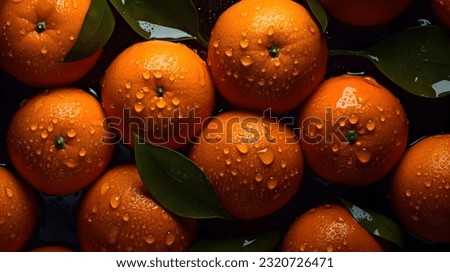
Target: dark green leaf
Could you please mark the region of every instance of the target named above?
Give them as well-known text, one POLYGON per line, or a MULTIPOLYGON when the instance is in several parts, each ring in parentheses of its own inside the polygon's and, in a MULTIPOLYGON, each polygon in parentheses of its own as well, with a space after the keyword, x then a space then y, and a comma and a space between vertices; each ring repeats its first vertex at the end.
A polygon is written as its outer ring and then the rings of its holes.
POLYGON ((330 55, 354 55, 366 57, 374 63, 378 68, 382 72, 395 83, 412 94, 430 98, 435 98, 450 95, 450 38, 447 31, 441 27, 433 26, 424 26, 406 29, 387 38, 379 42, 367 50, 361 51, 338 50, 330 51, 330 55))
POLYGON ((154 198, 163 206, 175 214, 185 217, 202 219, 207 218, 230 218, 223 209, 219 199, 214 189, 204 173, 190 160, 182 154, 170 149, 145 143, 136 135, 135 154, 136 163, 143 182, 154 198))
POLYGON ((355 220, 370 233, 376 236, 380 237, 397 245, 402 248, 405 248, 404 245, 402 232, 398 225, 391 219, 381 214, 369 210, 365 210, 344 199, 339 198, 341 202, 345 205, 352 215, 355 220))
POLYGON ((219 239, 207 239, 203 238, 197 241, 195 245, 189 250, 192 252, 267 252, 274 251, 279 242, 281 236, 278 231, 272 231, 259 236, 243 237, 234 237, 219 239))
POLYGON ((324 34, 328 26, 328 17, 322 6, 315 0, 307 0, 307 4, 309 5, 311 11, 317 20, 320 24, 322 29, 322 31, 324 34))
POLYGON ((106 0, 92 0, 90 7, 87 13, 77 39, 74 45, 63 61, 73 61, 80 60, 89 56, 103 47, 107 43, 113 32, 115 24, 114 16, 110 7, 106 0))
POLYGON ((197 39, 203 45, 207 45, 199 31, 199 22, 198 15, 195 8, 190 0, 154 0, 150 1, 146 0, 110 0, 112 4, 134 30, 140 35, 146 39, 161 39, 174 40, 197 39))

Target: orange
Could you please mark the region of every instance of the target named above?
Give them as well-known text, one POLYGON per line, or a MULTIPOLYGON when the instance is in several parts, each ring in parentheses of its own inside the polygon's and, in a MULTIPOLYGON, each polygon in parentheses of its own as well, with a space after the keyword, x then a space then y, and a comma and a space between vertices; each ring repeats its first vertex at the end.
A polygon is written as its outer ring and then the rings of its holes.
POLYGON ((238 2, 223 12, 213 28, 208 48, 207 61, 214 82, 223 97, 231 103, 241 108, 256 110, 264 110, 270 108, 275 113, 284 113, 298 106, 314 89, 324 77, 328 55, 326 42, 321 30, 312 17, 304 7, 291 0, 246 0, 238 2))
POLYGON ((408 231, 419 237, 426 240, 439 243, 450 243, 450 158, 450 134, 443 134, 426 137, 418 142, 408 149, 395 171, 392 181, 391 188, 392 205, 399 219, 408 231))
POLYGON ((297 191, 301 183, 304 170, 303 158, 300 145, 292 131, 278 120, 256 114, 240 111, 229 111, 212 118, 200 135, 199 142, 193 145, 189 155, 190 159, 202 169, 214 187, 226 211, 231 215, 239 219, 251 219, 268 215, 283 207, 293 196, 297 191))
POLYGON ((385 88, 370 77, 343 75, 326 80, 303 106, 299 115, 299 125, 301 132, 302 145, 307 162, 318 175, 327 181, 337 184, 355 186, 367 186, 377 181, 383 177, 391 170, 401 157, 406 147, 408 136, 408 123, 402 106, 399 100, 385 88))
POLYGON ((11 161, 21 176, 34 187, 40 191, 50 194, 67 194, 75 192, 85 187, 95 180, 104 170, 110 161, 113 151, 113 145, 107 142, 111 134, 107 131, 104 121, 105 116, 99 102, 91 95, 79 89, 73 88, 60 88, 45 91, 29 99, 14 115, 10 123, 7 135, 7 148, 11 161))
POLYGON ((412 0, 379 0, 375 1, 371 0, 317 0, 323 6, 326 11, 338 20, 343 22, 346 24, 359 27, 367 27, 381 25, 387 23, 400 15, 411 4, 412 0))
POLYGON ((101 54, 101 50, 82 60, 73 62, 61 62, 73 46, 78 37, 86 14, 92 0, 80 1, 34 0, 22 0, 20 1, 1 1, 0 6, 0 67, 22 82, 33 86, 46 87, 66 85, 75 82, 84 76, 94 66, 101 54))
POLYGON ((439 18, 444 26, 450 29, 450 0, 430 0, 432 5, 432 7, 435 13, 439 18))
POLYGON ((155 201, 143 184, 135 165, 128 164, 115 167, 106 172, 88 191, 81 202, 78 217, 78 232, 81 249, 85 251, 185 251, 189 249, 196 237, 197 224, 196 220, 179 217, 171 213, 155 201))
POLYGON ((34 252, 73 252, 73 250, 64 246, 48 245, 44 246, 42 246, 34 248, 31 250, 29 251, 34 252))
POLYGON ((330 252, 334 251, 343 252, 375 252, 384 251, 381 243, 372 235, 368 232, 353 218, 351 213, 346 208, 339 204, 325 204, 309 210, 303 214, 292 223, 284 237, 281 246, 281 251, 288 251, 297 252, 302 251, 309 252, 313 251, 324 252, 330 252))
POLYGON ((214 103, 214 88, 205 63, 195 52, 183 44, 165 41, 152 40, 132 45, 113 60, 105 74, 103 83, 102 96, 104 108, 119 138, 125 143, 133 147, 133 132, 139 132, 140 136, 148 142, 172 148, 178 148, 188 144, 193 136, 201 129, 203 120, 211 115, 214 103))
POLYGON ((39 209, 37 199, 32 190, 7 169, 3 167, 0 167, 0 251, 19 251, 28 242, 32 235, 37 224, 39 209))

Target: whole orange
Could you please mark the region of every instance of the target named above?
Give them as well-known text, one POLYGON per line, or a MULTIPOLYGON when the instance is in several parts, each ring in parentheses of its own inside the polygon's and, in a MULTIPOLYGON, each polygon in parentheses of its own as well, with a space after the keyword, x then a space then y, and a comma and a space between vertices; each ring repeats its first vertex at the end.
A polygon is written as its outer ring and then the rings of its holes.
POLYGON ((408 124, 404 110, 399 100, 385 88, 370 77, 360 76, 343 75, 329 79, 322 83, 317 90, 304 105, 299 115, 298 123, 301 130, 302 145, 307 162, 318 175, 327 181, 341 185, 360 186, 369 185, 381 179, 391 170, 401 157, 406 147, 408 136, 408 124))
POLYGON ((408 149, 395 171, 392 181, 391 188, 392 205, 398 217, 408 231, 419 237, 426 240, 439 243, 450 243, 450 158, 450 134, 436 135, 427 137, 421 140, 408 149))
POLYGON ((328 55, 326 42, 323 34, 313 18, 303 6, 291 0, 247 0, 238 2, 223 12, 214 26, 208 47, 207 62, 210 68, 212 78, 219 91, 226 100, 238 107, 255 110, 263 110, 271 108, 274 113, 284 113, 298 106, 314 89, 324 77, 328 55))
POLYGON ((115 167, 107 171, 88 191, 81 201, 78 217, 78 235, 82 251, 187 251, 195 240, 197 227, 197 220, 182 218, 171 213, 155 201, 143 184, 135 165, 127 164, 115 167))
POLYGON ((292 223, 284 237, 281 246, 281 251, 290 251, 297 252, 302 251, 309 252, 313 251, 324 252, 330 252, 334 251, 345 252, 373 252, 384 251, 381 243, 372 235, 368 232, 354 219, 352 215, 346 208, 339 204, 325 204, 309 210, 303 214, 292 223))
POLYGON ((183 44, 165 41, 152 40, 132 45, 115 58, 105 73, 102 90, 102 97, 104 109, 121 140, 128 145, 133 146, 133 132, 139 133, 142 138, 151 143, 172 148, 176 148, 186 145, 191 142, 191 138, 201 129, 203 120, 211 115, 214 104, 214 88, 206 64, 195 52, 183 44))
POLYGON ((95 180, 104 170, 110 162, 113 151, 113 146, 108 140, 111 136, 104 121, 105 117, 100 103, 91 95, 80 89, 72 88, 60 88, 45 91, 29 99, 14 115, 10 123, 7 135, 7 148, 11 161, 21 176, 34 187, 40 191, 50 194, 67 194, 75 192, 85 187, 95 180))
POLYGON ((303 158, 300 146, 293 132, 278 120, 251 113, 239 111, 229 111, 212 118, 200 135, 199 142, 193 145, 189 155, 190 159, 202 169, 216 190, 225 210, 234 217, 241 219, 251 219, 268 215, 281 208, 290 200, 297 191, 301 183, 304 169, 303 158))
POLYGON ((431 0, 432 7, 435 13, 439 18, 445 27, 446 26, 449 30, 450 28, 450 0, 431 0))
POLYGON ((3 167, 0 167, 0 247, 0 251, 19 251, 30 239, 36 227, 39 214, 39 209, 37 199, 32 190, 7 169, 3 167))
POLYGON ((389 0, 379 0, 375 1, 371 0, 317 0, 323 6, 325 10, 338 20, 350 25, 360 27, 367 27, 379 25, 387 23, 401 14, 411 4, 412 0, 397 0, 393 1, 389 0))
POLYGON ((73 46, 78 37, 86 14, 90 6, 91 0, 81 1, 31 0, 23 0, 19 1, 1 1, 0 6, 0 67, 27 85, 49 87, 71 84, 80 79, 94 66, 101 54, 101 50, 84 59, 73 62, 66 62, 62 61, 73 46))

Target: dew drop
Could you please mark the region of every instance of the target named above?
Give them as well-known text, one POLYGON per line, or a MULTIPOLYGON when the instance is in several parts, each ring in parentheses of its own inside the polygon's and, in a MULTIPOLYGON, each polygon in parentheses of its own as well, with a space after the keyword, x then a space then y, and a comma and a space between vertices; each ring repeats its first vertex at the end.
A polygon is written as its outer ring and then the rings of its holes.
POLYGON ((252 58, 248 55, 244 55, 240 57, 240 61, 243 66, 246 67, 247 67, 253 64, 254 62, 252 58))
POLYGON ((68 167, 68 168, 72 168, 72 169, 76 167, 77 165, 77 163, 72 159, 67 159, 64 161, 64 165, 68 167))
POLYGON ((160 99, 156 102, 156 106, 160 109, 162 109, 166 106, 166 102, 165 100, 161 98, 162 99, 160 99))
POLYGON ((45 46, 43 47, 42 47, 40 51, 43 56, 46 56, 48 52, 47 48, 45 46))
POLYGON ((174 244, 175 240, 175 238, 176 238, 174 234, 170 232, 168 232, 166 237, 165 242, 167 246, 172 246, 174 244))
POLYGON ((141 99, 145 97, 145 93, 141 90, 142 91, 136 92, 136 97, 137 99, 141 99))
POLYGON ((429 181, 425 181, 425 183, 424 183, 427 188, 430 188, 432 184, 431 181, 427 180, 429 181))
POLYGON ((281 61, 279 59, 275 59, 274 61, 274 65, 277 67, 281 66, 281 61))
POLYGON ((262 181, 264 177, 263 176, 261 173, 257 173, 255 176, 255 181, 260 182, 262 181))
POLYGON ((358 116, 357 116, 353 114, 348 118, 348 120, 350 123, 351 124, 355 125, 359 120, 358 116))
POLYGON ((247 154, 249 152, 249 148, 248 145, 244 144, 237 143, 236 145, 235 143, 235 147, 239 150, 238 151, 243 154, 247 154))
POLYGON ((226 161, 226 165, 231 165, 232 161, 231 158, 226 158, 225 163, 226 161))
POLYGON ((128 222, 130 218, 128 214, 124 214, 122 217, 123 221, 128 222))
POLYGON ((334 250, 334 249, 333 245, 328 245, 326 249, 328 253, 329 252, 333 252, 334 250))
POLYGON ((231 48, 227 48, 225 51, 225 55, 228 57, 232 57, 233 55, 233 49, 231 48))
POLYGON ((112 195, 109 202, 111 207, 114 209, 118 208, 121 202, 120 197, 120 195, 114 194, 116 195, 112 195))
POLYGON ((274 28, 271 26, 270 26, 267 31, 267 35, 270 36, 272 36, 274 33, 274 28))
POLYGON ((214 48, 218 48, 219 46, 219 40, 215 40, 215 42, 214 40, 212 44, 214 48))
POLYGON ((8 198, 12 198, 13 197, 13 193, 12 189, 8 188, 10 187, 5 187, 5 193, 8 198))
POLYGON ((383 122, 385 122, 386 118, 384 115, 381 115, 380 117, 380 121, 383 122))
POLYGON ((312 33, 316 32, 315 31, 315 27, 311 25, 309 26, 308 27, 309 31, 312 33))
POLYGON ((287 162, 283 160, 281 160, 281 166, 282 168, 286 168, 287 164, 287 162))
POLYGON ((69 36, 69 40, 72 41, 76 40, 75 39, 75 35, 74 34, 70 34, 69 36))
POLYGON ((134 110, 138 113, 142 112, 145 107, 145 105, 141 102, 136 102, 134 105, 134 110))
POLYGON ((299 249, 302 253, 303 252, 306 250, 307 243, 304 243, 300 245, 299 249))
POLYGON ((223 150, 223 153, 226 155, 230 153, 230 148, 229 147, 225 147, 223 150))
POLYGON ((93 135, 95 134, 95 128, 94 127, 90 127, 89 132, 92 136, 93 135))
POLYGON ((409 189, 405 191, 405 195, 408 197, 411 197, 412 193, 411 189, 409 189))
POLYGON ((273 150, 269 148, 264 148, 266 149, 262 149, 258 151, 257 150, 257 154, 261 162, 265 165, 269 165, 273 162, 275 158, 275 154, 273 150))
POLYGON ((176 97, 174 97, 171 101, 173 105, 178 106, 180 103, 180 99, 176 97))
POLYGON ((125 87, 128 91, 129 90, 132 88, 132 84, 129 80, 125 85, 125 87))
POLYGON ((48 135, 48 132, 44 130, 45 131, 40 132, 42 133, 40 134, 42 139, 47 139, 48 135))
POLYGON ((411 218, 412 220, 417 222, 418 220, 419 222, 419 216, 417 214, 413 214, 412 216, 411 214, 411 218))
POLYGON ((269 190, 272 190, 276 188, 278 184, 278 181, 276 180, 271 177, 267 183, 267 186, 269 190))
POLYGON ((103 182, 105 183, 102 183, 100 190, 100 195, 104 195, 109 189, 110 188, 110 184, 107 182, 103 182))
POLYGON ((336 153, 336 151, 337 153, 340 149, 339 145, 336 144, 332 146, 332 151, 336 153))
POLYGON ((238 171, 236 169, 232 169, 231 173, 233 176, 237 176, 238 175, 238 171))
POLYGON ((369 131, 373 131, 376 127, 376 123, 371 120, 369 120, 366 124, 366 129, 369 131))
POLYGON ((265 85, 265 80, 263 79, 259 79, 261 80, 258 80, 257 84, 262 87, 263 86, 265 85))
POLYGON ((163 72, 161 71, 154 71, 153 74, 154 77, 158 79, 161 79, 163 75, 163 72))
POLYGON ((146 243, 150 245, 154 243, 156 239, 153 235, 147 235, 149 236, 144 236, 143 238, 146 243))
POLYGON ((85 148, 81 148, 79 151, 79 153, 78 153, 80 157, 85 157, 87 153, 87 150, 85 148))
POLYGON ((38 127, 38 125, 36 124, 32 124, 30 127, 30 128, 32 131, 36 131, 38 127))
POLYGON ((71 129, 67 132, 67 136, 70 138, 74 138, 77 134, 75 130, 71 129))
POLYGON ((383 112, 384 110, 384 108, 380 106, 376 106, 376 107, 379 112, 383 112))
POLYGON ((365 148, 362 148, 356 152, 356 156, 361 163, 366 163, 370 161, 371 157, 371 152, 365 148))

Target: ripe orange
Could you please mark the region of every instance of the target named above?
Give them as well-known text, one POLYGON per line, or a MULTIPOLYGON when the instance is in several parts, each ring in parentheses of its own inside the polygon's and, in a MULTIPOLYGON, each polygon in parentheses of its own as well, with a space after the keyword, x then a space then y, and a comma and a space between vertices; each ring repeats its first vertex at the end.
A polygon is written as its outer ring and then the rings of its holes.
POLYGON ((431 0, 431 2, 433 9, 435 13, 439 18, 442 21, 443 25, 450 29, 450 0, 431 0))
POLYGON ((313 251, 324 252, 340 251, 338 252, 376 252, 384 250, 380 242, 372 235, 368 232, 353 218, 351 213, 346 208, 339 204, 325 204, 307 211, 292 223, 283 239, 281 247, 281 251, 290 251, 295 252, 302 251, 309 252, 313 251))
POLYGON ((430 136, 421 140, 408 149, 398 166, 394 174, 391 186, 392 205, 398 217, 403 224, 410 232, 419 237, 426 240, 439 243, 450 243, 450 134, 430 136))
POLYGON ((296 107, 309 95, 324 77, 328 55, 326 41, 315 21, 304 7, 291 0, 245 0, 236 3, 221 14, 212 31, 208 49, 207 60, 214 83, 224 98, 236 106, 247 109, 260 110, 271 108, 274 113, 284 113, 296 107))
POLYGON ((43 86, 48 87, 65 85, 75 82, 84 76, 94 66, 101 54, 101 50, 82 60, 73 62, 61 62, 73 46, 79 34, 86 14, 92 0, 80 1, 32 0, 22 0, 20 1, 1 1, 0 6, 0 67, 24 83, 34 86, 43 86))
POLYGON ((39 209, 36 196, 33 193, 31 189, 4 167, 0 167, 0 247, 0 251, 19 251, 28 242, 31 237, 36 226, 39 213, 39 209))
POLYGON ((88 191, 82 200, 79 210, 78 221, 78 232, 81 248, 85 251, 185 251, 189 249, 196 237, 197 221, 192 219, 182 218, 172 214, 157 203, 144 186, 135 165, 128 164, 115 167, 106 172, 88 191))
POLYGON ((198 143, 194 144, 189 155, 190 159, 198 165, 205 173, 216 190, 225 210, 234 217, 242 219, 251 219, 268 215, 281 208, 288 202, 297 191, 301 183, 304 169, 303 158, 300 145, 291 130, 276 120, 261 116, 256 114, 239 111, 230 111, 221 114, 211 119, 207 126, 202 132, 198 143))
POLYGON ((49 245, 45 246, 42 246, 31 249, 30 252, 73 252, 73 250, 69 248, 62 246, 49 245))
POLYGON ((379 0, 375 1, 371 0, 317 0, 323 6, 325 10, 338 20, 350 25, 361 27, 367 27, 379 25, 387 23, 401 14, 411 4, 412 0, 379 0))
POLYGON ((104 109, 117 133, 124 143, 133 146, 133 132, 139 132, 140 137, 151 143, 172 148, 177 148, 190 143, 190 139, 201 129, 203 120, 211 115, 214 103, 214 88, 204 61, 193 51, 183 44, 164 41, 152 40, 133 45, 120 54, 110 65, 105 74, 103 83, 102 94, 104 109))
POLYGON ((58 88, 60 89, 47 90, 29 99, 14 115, 9 126, 7 137, 7 148, 11 161, 21 176, 34 187, 40 191, 50 194, 67 194, 75 192, 85 187, 97 178, 104 170, 110 161, 113 151, 113 145, 107 142, 109 135, 104 122, 105 116, 99 102, 91 95, 79 89, 73 88, 58 88))
POLYGON ((404 110, 398 99, 371 77, 343 75, 329 79, 323 83, 304 105, 299 116, 299 126, 301 130, 302 145, 307 162, 318 175, 327 181, 341 185, 364 186, 374 183, 383 177, 391 170, 401 157, 406 147, 408 135, 408 125, 404 110))

